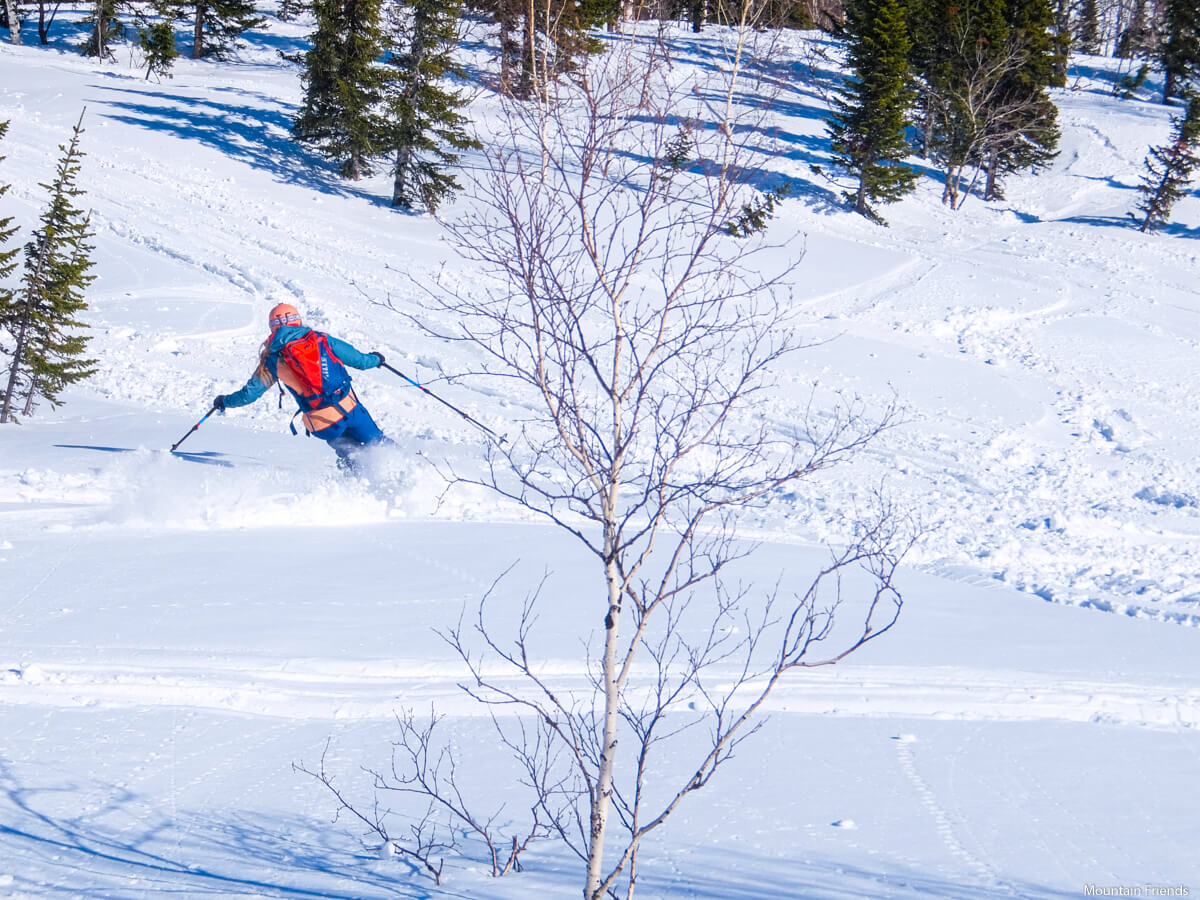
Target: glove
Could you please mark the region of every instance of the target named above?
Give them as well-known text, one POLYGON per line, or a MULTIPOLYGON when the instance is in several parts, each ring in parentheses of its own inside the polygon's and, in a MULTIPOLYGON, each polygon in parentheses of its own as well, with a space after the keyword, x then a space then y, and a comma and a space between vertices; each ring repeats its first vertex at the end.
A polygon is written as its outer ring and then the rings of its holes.
POLYGON ((225 395, 217 395, 212 403, 213 408, 219 412, 223 413, 226 410, 225 395))
POLYGON ((369 354, 373 356, 377 359, 377 367, 380 367, 384 365, 385 357, 381 352, 377 351, 373 351, 369 354))

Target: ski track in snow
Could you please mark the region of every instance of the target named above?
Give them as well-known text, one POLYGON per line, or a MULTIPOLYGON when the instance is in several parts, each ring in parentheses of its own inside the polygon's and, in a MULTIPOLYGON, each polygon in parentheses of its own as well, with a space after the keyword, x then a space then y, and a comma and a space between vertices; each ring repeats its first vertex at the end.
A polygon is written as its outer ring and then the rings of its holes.
MULTIPOLYGON (((1194 481, 1194 469, 1173 463, 1153 449, 1162 439, 1126 410, 1139 402, 1097 395, 1094 363, 1083 356, 1081 365, 1043 336, 1058 324, 1108 317, 1159 342, 1170 340, 1195 350, 1195 338, 1165 334, 1162 329, 1128 317, 1124 308, 1096 296, 1097 271, 1109 270, 1129 283, 1132 269, 1123 255, 1083 248, 1065 271, 1020 273, 1032 295, 1051 295, 1025 310, 972 305, 940 312, 935 301, 957 292, 947 282, 964 278, 958 258, 966 254, 983 266, 989 291, 1002 295, 1012 277, 1007 243, 1013 238, 1002 234, 969 246, 913 243, 911 253, 923 255, 925 264, 858 286, 839 321, 870 322, 904 342, 913 333, 913 302, 929 308, 930 330, 952 340, 959 353, 1020 377, 1033 374, 1047 400, 1045 414, 1022 427, 976 419, 969 440, 899 430, 857 467, 870 482, 887 477, 890 488, 931 523, 931 538, 921 549, 922 561, 935 571, 951 563, 994 565, 995 576, 1045 598, 1191 625, 1200 625, 1200 616, 1187 605, 1200 596, 1194 559, 1198 533, 1195 500, 1172 485, 1194 481), (1174 511, 1171 534, 1155 521, 1154 505, 1174 511), (987 513, 1025 508, 1037 503, 1023 522, 987 513), (1108 572, 1094 564, 1100 558, 1116 562, 1108 572), (926 486, 923 498, 911 488, 922 482, 926 486), (913 482, 894 477, 897 468, 913 482)), ((1137 357, 1119 373, 1113 356, 1113 382, 1145 399, 1178 397, 1136 374, 1137 357)), ((1033 256, 1050 256, 1048 239, 1033 256)), ((825 506, 838 506, 839 497, 825 495, 825 506)))
MULTIPOLYGON (((458 686, 469 675, 444 673, 422 666, 294 660, 269 666, 230 659, 198 665, 164 660, 159 666, 116 661, 102 665, 30 662, 0 673, 0 703, 109 708, 160 706, 227 711, 296 719, 390 719, 400 709, 424 710, 433 707, 455 716, 487 716, 491 712, 467 696, 458 686)), ((1176 685, 1132 684, 1062 678, 1045 674, 988 670, 859 666, 847 674, 814 671, 777 687, 765 707, 769 710, 809 715, 973 721, 1070 721, 1184 732, 1200 729, 1200 690, 1176 685)), ((591 681, 576 663, 549 660, 538 672, 558 695, 591 703, 591 681)), ((529 686, 522 678, 497 674, 498 683, 518 693, 529 686)), ((631 689, 634 696, 642 689, 635 670, 631 689)), ((709 673, 719 682, 721 673, 709 673)))
MULTIPOLYGON (((783 496, 763 513, 760 532, 835 542, 846 535, 839 511, 854 507, 862 485, 881 482, 930 529, 913 560, 930 571, 947 573, 968 567, 1049 600, 1200 626, 1200 496, 1195 467, 1172 448, 1200 443, 1195 425, 1168 435, 1169 411, 1199 404, 1200 366, 1155 366, 1155 360, 1199 356, 1192 258, 1181 241, 1135 242, 1071 219, 1081 208, 1120 201, 1125 189, 1080 173, 1139 167, 1144 143, 1166 119, 1136 102, 1119 106, 1139 141, 1095 124, 1091 97, 1062 91, 1065 157, 1041 179, 1013 178, 1013 209, 971 201, 961 213, 948 213, 927 196, 897 210, 886 238, 862 221, 785 206, 779 225, 811 235, 808 259, 802 264, 797 310, 820 338, 833 337, 832 366, 821 372, 822 352, 812 361, 826 385, 884 402, 893 379, 912 420, 808 496, 783 496), (903 387, 908 377, 962 387, 962 398, 942 399, 903 387), (1144 342, 1126 361, 1108 336, 1091 347, 1087 327, 1144 342), (1154 309, 1169 305, 1188 318, 1190 327, 1174 329, 1155 320, 1154 309), (854 349, 864 342, 889 349, 889 365, 873 365, 854 349), (853 268, 835 264, 844 254, 862 258, 853 268), (836 348, 851 347, 849 366, 836 348)), ((369 191, 341 184, 328 171, 307 177, 284 133, 299 90, 287 77, 257 86, 257 74, 273 73, 267 58, 256 74, 181 71, 169 90, 105 70, 87 100, 103 124, 93 139, 121 146, 119 165, 97 150, 89 193, 108 258, 130 257, 129 272, 102 272, 94 302, 98 311, 116 302, 173 304, 178 310, 142 327, 108 326, 94 389, 102 396, 155 408, 195 409, 248 375, 259 338, 258 316, 279 298, 300 302, 324 326, 356 341, 368 336, 419 360, 438 355, 447 372, 468 368, 455 347, 412 344, 419 337, 402 315, 366 317, 353 307, 388 298, 403 313, 424 313, 412 279, 433 278, 444 252, 422 229, 408 229, 403 240, 378 239, 396 220, 369 191), (182 293, 172 298, 142 273, 169 270, 182 293), (179 309, 212 309, 191 322, 179 309), (328 216, 295 214, 318 205, 328 216), (172 205, 145 201, 171 194, 172 205)), ((387 382, 371 384, 370 404, 393 434, 429 427, 442 442, 471 440, 460 421, 427 404, 414 406, 410 390, 387 382)), ((460 389, 490 426, 505 427, 493 392, 483 383, 460 389)), ((39 121, 37 139, 12 128, 13 161, 37 155, 54 127, 39 121)), ((265 429, 278 417, 267 399, 235 415, 238 423, 265 429)), ((57 71, 94 74, 90 63, 65 59, 51 63, 57 71)), ((14 116, 37 99, 27 92, 4 103, 14 116)), ((37 190, 18 177, 13 193, 36 203, 37 190)), ((771 417, 786 430, 795 410, 786 405, 771 417)), ((70 483, 78 473, 56 469, 46 475, 70 483)), ((805 108, 814 102, 804 85, 794 99, 805 108)), ((780 115, 786 132, 809 126, 780 115)), ((447 277, 471 279, 470 270, 452 270, 447 277)))

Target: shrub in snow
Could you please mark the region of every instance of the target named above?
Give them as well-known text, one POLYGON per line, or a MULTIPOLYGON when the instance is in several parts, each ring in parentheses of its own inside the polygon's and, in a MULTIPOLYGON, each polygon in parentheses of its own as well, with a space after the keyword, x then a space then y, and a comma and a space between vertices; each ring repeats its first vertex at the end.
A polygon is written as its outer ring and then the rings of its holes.
POLYGON ((452 330, 429 332, 472 344, 483 367, 526 414, 503 445, 493 445, 482 476, 445 473, 453 483, 485 487, 567 531, 594 560, 594 593, 576 600, 591 607, 597 647, 579 651, 593 687, 580 694, 548 685, 533 643, 537 591, 522 610, 493 615, 488 592, 471 621, 447 630, 445 637, 470 668, 469 694, 494 710, 500 745, 513 757, 528 796, 505 807, 530 811, 517 825, 479 811, 467 795, 452 745, 440 738, 436 713, 426 726, 405 715, 391 766, 376 776, 373 787, 390 798, 360 805, 359 819, 386 833, 374 813, 404 793, 427 805, 425 844, 467 833, 485 844, 495 874, 512 870, 531 840, 557 838, 580 857, 587 900, 634 893, 640 845, 693 793, 705 787, 757 727, 758 713, 777 684, 807 667, 833 663, 889 630, 901 606, 892 578, 908 541, 902 516, 883 501, 862 516, 848 540, 795 595, 739 584, 726 572, 751 550, 737 535, 740 515, 783 489, 797 489, 862 449, 893 421, 894 407, 871 412, 853 400, 782 412, 783 427, 759 415, 774 396, 771 373, 804 348, 774 293, 799 256, 773 254, 764 234, 732 239, 723 228, 755 190, 745 177, 760 150, 773 82, 749 68, 753 31, 737 33, 732 58, 743 61, 710 85, 679 84, 660 45, 634 40, 619 43, 578 78, 559 83, 552 103, 513 104, 464 215, 445 224, 459 253, 477 263, 487 281, 430 293, 429 304, 452 330), (740 93, 763 100, 745 119, 707 99, 740 93), (690 154, 680 148, 678 122, 715 116, 715 127, 692 130, 690 154), (655 770, 655 761, 675 738, 685 761, 675 772, 655 770), (862 580, 842 581, 853 568, 862 580))

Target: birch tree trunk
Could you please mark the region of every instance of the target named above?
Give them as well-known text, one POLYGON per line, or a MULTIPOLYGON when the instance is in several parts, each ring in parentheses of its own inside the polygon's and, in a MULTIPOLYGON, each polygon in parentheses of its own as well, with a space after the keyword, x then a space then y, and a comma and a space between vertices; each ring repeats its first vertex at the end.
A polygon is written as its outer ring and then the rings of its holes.
POLYGON ((609 547, 610 555, 604 566, 608 589, 608 610, 605 620, 605 644, 602 668, 604 692, 604 711, 602 749, 591 813, 591 839, 589 845, 585 900, 600 900, 603 896, 603 855, 612 795, 617 742, 619 703, 622 679, 618 664, 622 584, 616 561, 616 527, 610 527, 606 543, 609 547))
POLYGON ((10 40, 13 45, 21 45, 20 14, 16 0, 5 0, 6 9, 10 30, 10 40))

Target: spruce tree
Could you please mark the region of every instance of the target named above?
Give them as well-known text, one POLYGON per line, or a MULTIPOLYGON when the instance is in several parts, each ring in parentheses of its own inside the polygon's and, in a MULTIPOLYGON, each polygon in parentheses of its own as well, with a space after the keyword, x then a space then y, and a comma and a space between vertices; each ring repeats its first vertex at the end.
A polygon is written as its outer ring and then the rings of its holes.
POLYGON ((1051 86, 1064 87, 1067 83, 1067 73, 1071 46, 1070 7, 1069 0, 1055 0, 1055 6, 1052 44, 1054 52, 1054 76, 1051 86))
POLYGON ((1075 44, 1082 53, 1094 55, 1100 53, 1100 31, 1099 12, 1097 0, 1082 0, 1075 44))
POLYGON ((941 0, 909 0, 906 12, 910 49, 908 57, 909 67, 918 87, 914 107, 914 119, 920 134, 919 151, 924 158, 930 158, 932 151, 934 128, 945 102, 935 87, 950 55, 952 46, 941 0))
POLYGON ((179 54, 175 44, 175 34, 174 21, 176 10, 169 0, 153 0, 148 9, 139 12, 138 21, 138 40, 146 61, 146 80, 153 75, 160 79, 164 77, 172 77, 170 70, 179 54))
POLYGON ((1009 0, 1006 14, 1011 48, 1018 54, 1017 63, 1003 75, 997 87, 994 103, 998 110, 993 122, 994 136, 988 141, 987 176, 984 200, 1002 199, 1000 180, 1003 175, 1026 169, 1037 171, 1057 156, 1057 147, 1061 132, 1057 123, 1058 111, 1047 89, 1057 81, 1057 55, 1054 14, 1050 0, 1009 0))
POLYGON ((289 22, 299 18, 302 14, 309 13, 313 10, 311 0, 281 0, 276 15, 280 21, 289 22))
POLYGON ((913 189, 918 173, 899 162, 910 153, 905 134, 915 93, 909 86, 908 57, 910 42, 902 0, 854 0, 847 7, 846 31, 849 37, 849 64, 851 79, 834 103, 834 115, 828 127, 835 157, 858 181, 857 189, 844 195, 855 211, 876 221, 882 221, 870 204, 877 202, 892 203, 913 189))
POLYGON ((266 20, 257 14, 253 0, 197 0, 195 7, 195 17, 193 21, 193 59, 211 56, 217 59, 225 58, 233 48, 236 38, 246 31, 258 27, 266 20))
POLYGON ((956 209, 967 196, 961 189, 966 168, 975 167, 986 176, 984 199, 1001 198, 1001 177, 1011 172, 1042 167, 1055 157, 1060 134, 1056 107, 1049 94, 1049 87, 1064 83, 1063 31, 1059 17, 1065 6, 1052 0, 911 0, 910 29, 914 44, 908 56, 921 88, 919 97, 926 154, 946 167, 944 202, 956 209))
POLYGON ((1200 92, 1190 91, 1184 95, 1188 102, 1185 114, 1173 119, 1174 129, 1170 143, 1152 149, 1145 163, 1146 171, 1139 189, 1142 195, 1138 208, 1142 215, 1140 228, 1142 232, 1152 231, 1168 221, 1172 207, 1186 192, 1193 175, 1200 166, 1200 92))
POLYGON ((409 210, 420 203, 432 213, 447 194, 460 186, 446 168, 457 163, 458 156, 454 151, 480 146, 466 131, 467 121, 459 111, 467 102, 461 95, 442 86, 443 78, 465 74, 451 57, 458 40, 459 0, 411 0, 405 5, 396 5, 392 10, 394 56, 389 61, 397 70, 387 84, 387 137, 382 149, 395 152, 393 206, 409 210))
POLYGON ((0 423, 14 421, 15 404, 24 400, 24 415, 29 416, 40 396, 56 407, 61 389, 94 373, 94 360, 82 359, 88 339, 75 330, 85 326, 78 316, 88 307, 83 293, 92 280, 90 217, 75 205, 84 192, 76 185, 83 154, 79 146, 82 130, 82 114, 69 143, 60 147, 60 157, 53 182, 42 185, 51 197, 32 240, 26 245, 24 274, 18 292, 7 302, 0 301, 0 319, 15 341, 0 413, 0 423))
POLYGON ((923 33, 934 45, 922 49, 915 57, 923 68, 917 71, 922 79, 926 107, 931 111, 928 124, 930 153, 946 170, 943 202, 957 209, 966 195, 960 191, 966 167, 983 165, 990 140, 998 126, 998 109, 995 102, 1001 81, 1012 71, 1016 58, 1006 17, 1006 0, 925 0, 928 5, 926 21, 931 23, 923 33))
POLYGON ((292 127, 293 137, 299 142, 311 145, 328 158, 338 162, 343 176, 355 180, 371 173, 370 159, 379 153, 386 124, 379 111, 388 75, 378 61, 384 49, 385 39, 381 26, 381 0, 315 0, 313 7, 316 23, 311 49, 304 55, 305 72, 302 77, 305 90, 303 106, 292 127))
MULTIPOLYGON (((13 322, 5 316, 5 310, 12 310, 13 292, 4 286, 4 282, 17 266, 17 257, 21 250, 20 246, 9 249, 3 249, 19 230, 13 223, 12 216, 0 217, 0 332, 6 330, 13 322)), ((10 124, 7 120, 0 123, 0 140, 6 135, 10 124)), ((10 185, 0 182, 0 199, 8 192, 10 185)), ((4 347, 0 345, 0 352, 6 352, 4 347)), ((6 157, 0 156, 0 163, 6 157)))
POLYGON ((1195 0, 1167 0, 1164 28, 1166 35, 1159 54, 1165 73, 1164 90, 1164 103, 1181 94, 1190 81, 1200 75, 1200 3, 1195 0))
POLYGON ((118 0, 92 0, 88 16, 82 21, 89 26, 89 36, 82 46, 83 55, 103 60, 112 56, 110 45, 112 37, 120 32, 121 24, 117 17, 119 4, 118 0))
POLYGON ((603 52, 605 45, 590 34, 591 30, 616 19, 620 11, 620 3, 613 0, 539 0, 538 4, 530 4, 525 7, 534 12, 531 23, 527 22, 522 57, 521 76, 518 83, 518 96, 525 98, 544 93, 549 82, 578 69, 583 60, 590 54, 603 52))

